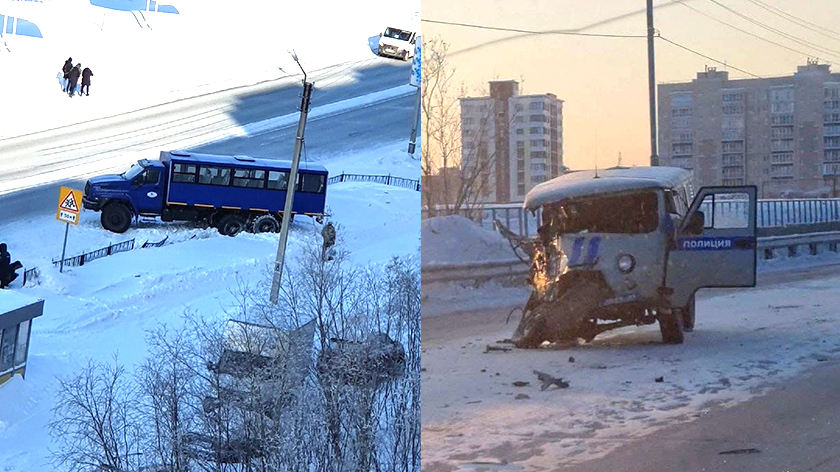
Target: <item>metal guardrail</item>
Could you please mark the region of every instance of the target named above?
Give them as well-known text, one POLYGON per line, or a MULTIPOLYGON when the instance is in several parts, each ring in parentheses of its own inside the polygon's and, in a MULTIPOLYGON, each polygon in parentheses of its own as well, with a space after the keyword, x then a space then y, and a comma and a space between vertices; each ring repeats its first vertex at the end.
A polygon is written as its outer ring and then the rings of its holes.
MULTIPOLYGON (((840 224, 840 198, 826 199, 764 200, 757 201, 757 227, 764 230, 785 228, 815 226, 815 231, 831 229, 824 227, 831 224, 840 224)), ((539 209, 534 215, 524 209, 521 203, 509 204, 483 204, 459 209, 458 214, 477 222, 487 229, 493 229, 493 220, 498 219, 513 231, 521 235, 534 236, 540 223, 541 215, 539 209)), ((715 203, 716 207, 715 215, 722 218, 741 217, 745 214, 747 202, 742 200, 720 200, 715 203)), ((428 218, 428 209, 422 209, 422 218, 428 218)), ((447 205, 438 205, 437 211, 447 210, 447 205)))
MULTIPOLYGON (((100 258, 127 251, 134 249, 135 239, 130 240, 115 244, 83 254, 64 259, 64 267, 80 267, 87 263, 100 258)), ((60 265, 62 261, 60 260, 53 260, 52 262, 54 266, 60 265)))
POLYGON ((388 175, 347 174, 342 173, 328 179, 328 184, 332 184, 340 182, 369 182, 411 189, 416 191, 420 191, 420 181, 416 179, 409 179, 388 175))
MULTIPOLYGON (((421 268, 421 284, 455 282, 467 282, 476 286, 492 280, 510 282, 526 283, 530 268, 528 264, 518 260, 497 262, 485 262, 461 264, 438 264, 430 265, 421 268)), ((757 238, 757 247, 760 257, 766 260, 775 259, 778 250, 783 250, 787 257, 796 257, 805 253, 799 249, 806 246, 809 255, 816 255, 820 253, 820 246, 831 252, 840 252, 840 231, 780 236, 761 237, 757 238)))

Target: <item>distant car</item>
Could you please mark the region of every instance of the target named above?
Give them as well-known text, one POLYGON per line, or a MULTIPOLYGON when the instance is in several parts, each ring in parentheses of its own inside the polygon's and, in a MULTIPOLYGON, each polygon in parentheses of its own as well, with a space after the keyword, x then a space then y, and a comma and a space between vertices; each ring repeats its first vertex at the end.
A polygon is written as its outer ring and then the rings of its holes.
MULTIPOLYGON (((620 327, 658 322, 664 343, 683 343, 685 331, 693 330, 695 319, 695 291, 705 287, 754 287, 756 278, 756 186, 703 187, 692 200, 691 174, 685 169, 664 167, 634 167, 572 172, 535 186, 527 195, 524 204, 527 211, 543 211, 538 236, 528 242, 532 263, 530 282, 533 288, 513 340, 518 347, 536 347, 545 341, 560 342, 582 339, 590 341, 601 332, 620 327)), ((497 226, 511 238, 512 233, 497 222, 497 226)))
MULTIPOLYGON (((289 161, 243 156, 226 156, 173 151, 161 153, 159 161, 142 160, 122 174, 94 177, 86 183, 82 205, 87 209, 102 212, 101 223, 104 228, 117 233, 125 232, 129 227, 132 219, 141 216, 160 217, 162 221, 198 221, 216 228, 223 234, 233 236, 241 231, 274 232, 279 230, 284 208, 291 166, 289 161)), ((312 217, 321 222, 324 215, 328 172, 322 165, 301 163, 298 171, 292 217, 297 213, 312 217)))
POLYGON ((378 55, 398 58, 406 61, 413 58, 414 54, 416 39, 416 32, 412 29, 408 29, 391 27, 387 27, 380 37, 378 48, 378 55))

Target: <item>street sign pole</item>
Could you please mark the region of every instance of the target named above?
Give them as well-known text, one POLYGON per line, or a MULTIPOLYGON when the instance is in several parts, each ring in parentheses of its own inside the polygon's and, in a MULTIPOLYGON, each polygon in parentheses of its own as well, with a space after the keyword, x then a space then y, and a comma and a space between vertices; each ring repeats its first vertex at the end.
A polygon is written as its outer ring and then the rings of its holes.
POLYGON ((66 225, 64 239, 62 252, 60 264, 60 273, 63 273, 63 269, 65 256, 66 252, 66 245, 68 236, 69 228, 69 223, 66 223, 66 225))
POLYGON ((418 86, 416 93, 415 104, 414 117, 412 123, 412 127, 410 140, 408 150, 408 154, 414 155, 416 146, 416 140, 418 124, 420 116, 421 96, 421 91, 418 86))
POLYGON ((303 81, 304 87, 301 105, 301 111, 293 154, 293 158, 287 186, 287 192, 281 224, 280 239, 278 246, 270 295, 270 302, 277 305, 279 298, 279 291, 281 283, 288 233, 292 217, 293 202, 298 172, 301 151, 304 140, 304 135, 312 91, 314 84, 306 81, 306 73, 298 61, 297 56, 293 54, 293 57, 300 67, 304 75, 303 81))

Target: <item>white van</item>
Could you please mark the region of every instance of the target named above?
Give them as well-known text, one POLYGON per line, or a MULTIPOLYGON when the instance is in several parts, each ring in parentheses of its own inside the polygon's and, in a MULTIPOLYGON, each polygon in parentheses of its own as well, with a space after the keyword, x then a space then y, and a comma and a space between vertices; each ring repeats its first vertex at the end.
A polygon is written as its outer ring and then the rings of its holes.
POLYGON ((378 55, 383 56, 395 57, 406 61, 412 58, 414 54, 417 33, 414 28, 406 29, 407 28, 387 27, 384 32, 380 34, 378 50, 378 55))

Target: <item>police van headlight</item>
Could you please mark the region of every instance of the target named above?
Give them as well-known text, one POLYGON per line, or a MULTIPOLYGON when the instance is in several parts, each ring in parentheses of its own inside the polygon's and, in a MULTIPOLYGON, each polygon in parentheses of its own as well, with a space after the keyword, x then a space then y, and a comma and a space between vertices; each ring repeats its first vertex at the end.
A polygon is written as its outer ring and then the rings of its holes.
POLYGON ((632 255, 626 254, 622 254, 617 257, 617 266, 619 270, 623 273, 628 273, 632 272, 635 267, 635 260, 632 255))

